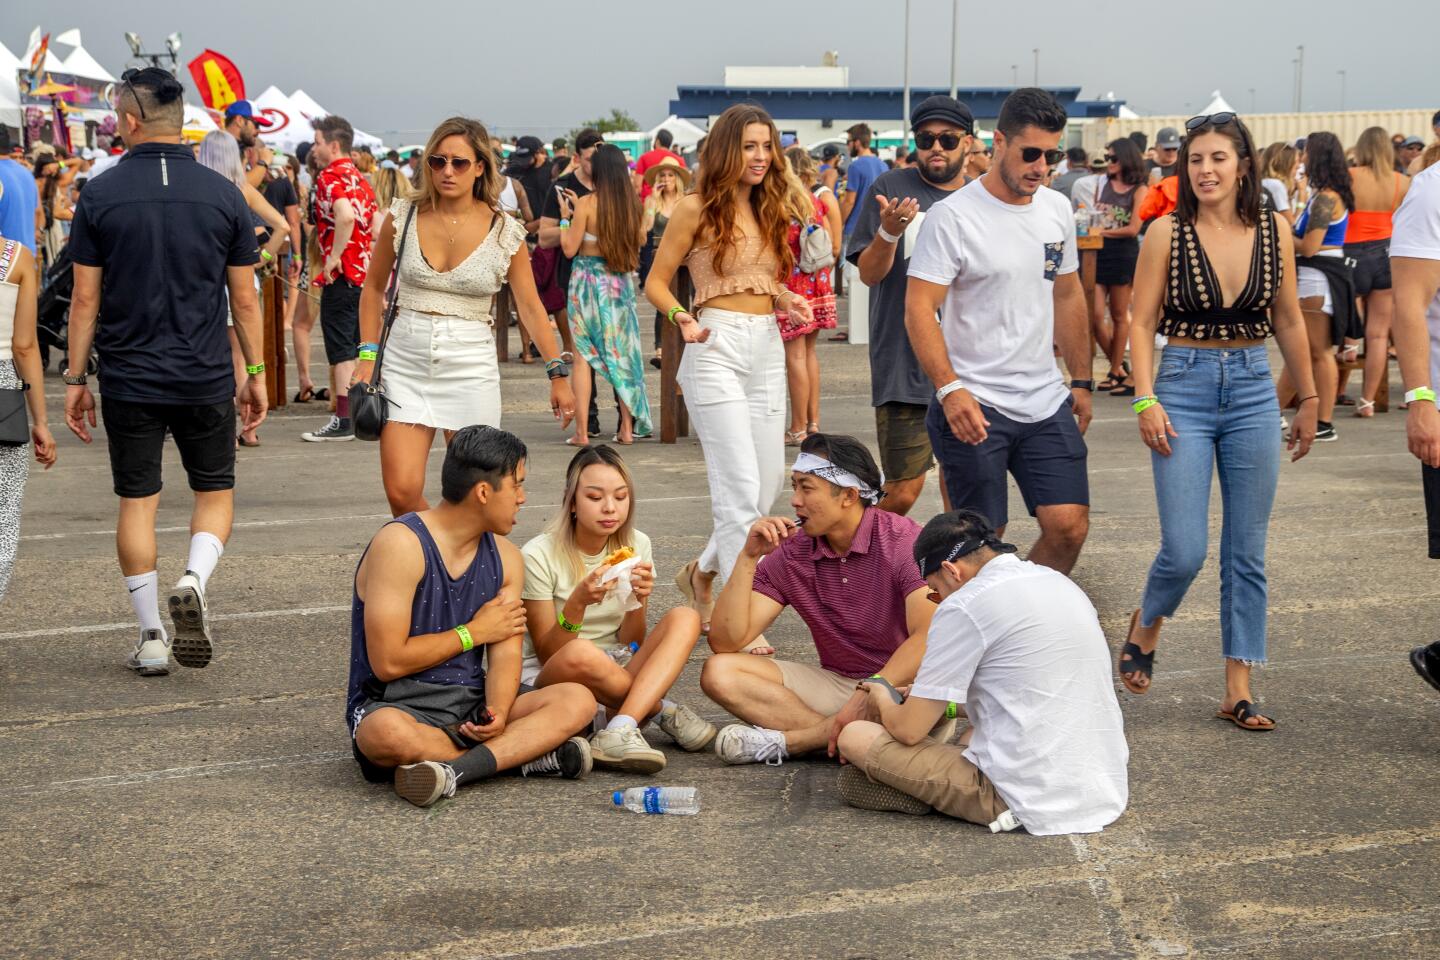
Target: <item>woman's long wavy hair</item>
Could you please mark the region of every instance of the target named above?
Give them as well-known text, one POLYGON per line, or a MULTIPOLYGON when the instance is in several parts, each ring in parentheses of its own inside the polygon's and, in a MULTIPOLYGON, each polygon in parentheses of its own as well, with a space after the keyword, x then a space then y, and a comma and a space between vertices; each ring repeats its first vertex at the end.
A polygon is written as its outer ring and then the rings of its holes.
POLYGON ((756 105, 736 104, 726 109, 709 129, 701 161, 697 189, 701 204, 700 223, 700 243, 709 243, 713 249, 712 263, 717 273, 725 273, 725 263, 735 249, 737 218, 736 189, 745 168, 744 144, 746 127, 752 124, 765 124, 771 144, 771 162, 762 181, 750 190, 750 204, 762 238, 780 264, 775 280, 783 282, 793 272, 795 257, 787 241, 791 222, 807 223, 813 216, 813 210, 799 205, 789 183, 789 171, 776 126, 766 111, 756 105))
POLYGON ((1275 142, 1266 147, 1262 155, 1261 164, 1261 178, 1275 179, 1283 183, 1288 191, 1293 193, 1295 185, 1295 175, 1297 168, 1298 152, 1292 144, 1281 142, 1275 142))
POLYGON ((422 162, 419 167, 420 175, 417 191, 417 205, 420 210, 435 209, 440 197, 427 161, 447 137, 459 135, 464 138, 474 154, 479 171, 474 184, 473 197, 495 210, 502 187, 502 179, 490 145, 490 136, 484 125, 476 120, 460 117, 452 117, 442 122, 431 134, 424 149, 422 162))
POLYGON ((1182 222, 1193 224, 1199 211, 1199 203, 1191 178, 1189 157, 1192 143, 1201 136, 1213 133, 1221 134, 1230 140, 1238 159, 1238 180, 1235 192, 1237 213, 1245 226, 1253 226, 1258 223, 1262 208, 1259 161, 1253 138, 1248 128, 1237 115, 1222 124, 1207 123, 1195 129, 1187 131, 1178 156, 1179 169, 1176 214, 1182 222))
POLYGON ((575 514, 580 480, 583 472, 588 466, 600 465, 612 467, 618 472, 629 490, 629 509, 626 519, 610 536, 605 546, 607 552, 625 546, 634 547, 633 533, 635 520, 636 492, 630 471, 618 452, 607 444, 583 447, 573 456, 567 469, 564 493, 558 510, 547 526, 545 531, 554 543, 561 547, 577 580, 584 575, 582 556, 576 537, 577 520, 575 514))
POLYGON ((1343 146, 1335 134, 1326 131, 1314 132, 1306 138, 1305 153, 1305 174, 1313 195, 1328 188, 1339 196, 1347 212, 1355 209, 1351 178, 1343 146))
POLYGON ((639 240, 642 215, 636 192, 631 181, 625 154, 613 144, 603 143, 597 146, 591 158, 591 175, 594 185, 596 212, 595 234, 601 254, 611 272, 625 274, 637 270, 639 265, 639 240))
POLYGON ((1355 147, 1355 156, 1358 166, 1369 168, 1380 183, 1390 182, 1394 178, 1395 150, 1389 134, 1384 128, 1373 126, 1361 132, 1355 147))

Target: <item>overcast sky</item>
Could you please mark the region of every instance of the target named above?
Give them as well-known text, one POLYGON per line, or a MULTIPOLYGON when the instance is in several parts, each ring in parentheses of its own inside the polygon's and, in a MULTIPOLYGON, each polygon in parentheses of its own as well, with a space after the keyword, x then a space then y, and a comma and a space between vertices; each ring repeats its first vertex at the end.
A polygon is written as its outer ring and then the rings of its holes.
MULTIPOLYGON (((182 62, 210 47, 235 61, 253 95, 273 83, 288 93, 300 86, 330 110, 392 143, 422 139, 438 120, 457 113, 476 116, 507 137, 529 132, 551 137, 618 106, 648 127, 663 119, 678 84, 720 84, 725 65, 817 65, 824 50, 837 50, 855 86, 900 85, 903 77, 903 0, 728 0, 648 2, 629 0, 442 0, 328 0, 322 3, 205 2, 201 0, 0 0, 0 40, 19 56, 36 24, 53 34, 79 26, 86 48, 117 76, 130 56, 122 33, 135 30, 154 49, 175 29, 183 34, 182 62)), ((1181 113, 1202 108, 1217 87, 1241 112, 1289 112, 1293 99, 1295 46, 1305 44, 1304 109, 1339 110, 1344 68, 1346 109, 1440 107, 1440 59, 1434 52, 1440 20, 1434 0, 1389 0, 1370 9, 1347 0, 1314 0, 1301 5, 1229 0, 1187 5, 1110 0, 979 3, 961 2, 960 86, 1000 86, 1033 80, 1035 47, 1039 47, 1041 84, 1080 85, 1086 99, 1112 92, 1142 114, 1181 113)), ((941 86, 949 84, 951 0, 912 0, 911 83, 941 86)))

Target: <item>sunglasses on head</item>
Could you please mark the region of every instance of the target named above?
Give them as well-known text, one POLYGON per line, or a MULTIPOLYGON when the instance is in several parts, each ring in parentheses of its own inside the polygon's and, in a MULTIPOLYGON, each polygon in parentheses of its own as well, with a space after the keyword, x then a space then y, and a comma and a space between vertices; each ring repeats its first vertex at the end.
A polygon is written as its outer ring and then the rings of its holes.
POLYGON ((133 68, 125 71, 122 75, 121 79, 130 93, 140 111, 142 121, 146 119, 145 111, 137 92, 132 82, 133 78, 139 73, 138 69, 133 68))
POLYGON ((1117 155, 1109 153, 1104 155, 1104 159, 1108 165, 1108 163, 1117 163, 1118 159, 1117 155))
POLYGON ((1020 155, 1023 162, 1031 165, 1043 157, 1047 164, 1052 166, 1058 164, 1065 156, 1065 152, 1058 149, 1047 150, 1037 147, 1025 147, 1020 150, 1020 155))
POLYGON ((1206 126, 1221 126, 1229 123, 1237 119, 1237 113, 1227 111, 1208 115, 1195 116, 1186 121, 1186 130, 1191 132, 1206 126))
POLYGON ((928 132, 918 132, 914 134, 914 143, 919 150, 930 150, 938 141, 943 150, 955 150, 961 142, 961 136, 953 133, 938 133, 928 132))
POLYGON ((467 158, 459 157, 449 157, 436 154, 428 156, 426 161, 431 170, 437 172, 442 172, 448 164, 457 174, 462 174, 469 169, 473 161, 467 158))

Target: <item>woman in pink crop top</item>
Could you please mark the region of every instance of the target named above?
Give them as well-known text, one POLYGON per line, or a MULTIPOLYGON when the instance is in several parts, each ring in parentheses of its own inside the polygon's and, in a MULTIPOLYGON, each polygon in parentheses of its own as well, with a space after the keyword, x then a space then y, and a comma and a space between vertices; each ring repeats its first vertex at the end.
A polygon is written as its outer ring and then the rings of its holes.
POLYGON ((783 345, 775 318, 777 309, 788 312, 796 325, 812 324, 814 316, 806 299, 787 290, 782 282, 794 268, 794 255, 787 241, 790 222, 809 220, 813 211, 797 209, 786 180, 787 166, 776 127, 766 111, 751 105, 735 105, 719 116, 708 135, 696 192, 682 199, 667 227, 646 284, 645 294, 660 314, 678 325, 686 344, 677 376, 705 456, 711 496, 713 531, 700 557, 684 566, 676 576, 677 585, 699 612, 708 630, 714 576, 730 573, 753 522, 768 512, 785 479, 783 435, 786 385, 783 345), (694 290, 694 305, 680 304, 671 290, 672 279, 683 263, 689 270, 694 290))

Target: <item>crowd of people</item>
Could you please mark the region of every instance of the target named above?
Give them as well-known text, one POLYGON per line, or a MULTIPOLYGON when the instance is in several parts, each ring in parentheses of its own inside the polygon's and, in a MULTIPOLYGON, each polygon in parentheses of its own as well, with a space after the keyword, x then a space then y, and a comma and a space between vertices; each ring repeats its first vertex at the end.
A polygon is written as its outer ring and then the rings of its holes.
MULTIPOLYGON (((318 312, 330 377, 319 390, 301 364, 301 402, 334 398, 334 416, 307 441, 353 440, 360 406, 380 406, 381 481, 394 518, 371 539, 354 576, 346 719, 359 772, 422 807, 498 774, 581 778, 595 767, 652 775, 667 765, 649 724, 684 751, 711 749, 726 764, 770 764, 821 751, 840 760, 838 792, 850 804, 1050 834, 1100 831, 1128 804, 1128 753, 1114 679, 1134 696, 1151 692, 1162 625, 1180 606, 1207 555, 1210 477, 1218 469, 1222 491, 1220 636, 1226 683, 1218 714, 1245 733, 1277 729, 1251 687, 1252 667, 1267 660, 1265 545, 1283 443, 1297 461, 1333 427, 1338 358, 1396 348, 1405 385, 1409 447, 1421 461, 1432 557, 1440 557, 1440 420, 1426 356, 1440 356, 1440 167, 1403 172, 1390 137, 1367 130, 1349 167, 1340 140, 1325 132, 1260 151, 1235 113, 1201 116, 1145 145, 1116 139, 1092 173, 1083 151, 1061 149, 1068 117, 1049 92, 1019 88, 1005 100, 987 146, 966 104, 941 94, 916 104, 909 118, 915 151, 891 167, 875 156, 864 124, 848 130, 849 166, 789 143, 759 106, 735 104, 712 123, 695 165, 674 151, 665 131, 635 163, 591 129, 551 159, 539 138, 521 137, 507 161, 481 122, 451 117, 410 157, 358 154, 344 118, 317 118, 306 155, 276 159, 256 140, 263 122, 243 100, 195 150, 180 140, 183 88, 164 69, 127 71, 117 101, 125 159, 88 180, 74 207, 55 201, 53 162, 36 165, 36 205, 14 238, 10 174, 0 162, 0 362, 0 448, 0 595, 13 563, 27 462, 56 463, 36 338, 36 306, 51 220, 65 211, 73 279, 64 403, 66 425, 86 444, 98 419, 84 358, 96 352, 118 517, 117 556, 140 628, 127 665, 145 677, 208 665, 215 651, 207 594, 232 527, 237 445, 256 443, 267 408, 256 270, 289 278, 297 360, 318 312), (1093 605, 1069 576, 1089 536, 1088 428, 1095 389, 1129 398, 1151 460, 1162 536, 1115 665, 1093 605), (618 450, 651 432, 637 301, 642 294, 685 344, 677 373, 705 460, 712 524, 704 549, 674 574, 686 603, 651 617, 657 565, 636 511, 642 485, 618 450), (834 267, 843 257, 870 289, 872 395, 879 459, 854 436, 820 429, 816 335, 835 326, 834 267), (548 378, 552 413, 576 449, 563 480, 530 476, 526 443, 501 427, 496 298, 504 288, 548 378), (161 621, 155 529, 165 437, 174 438, 194 497, 186 571, 165 598, 173 628, 161 621), (562 489, 561 508, 543 533, 519 547, 508 539, 536 482, 562 489), (718 728, 671 691, 703 636, 702 691, 737 719, 718 728), (805 624, 817 660, 778 660, 764 636, 787 606, 805 624), (1040 528, 1023 561, 1005 537, 1010 476, 1040 528), (609 384, 621 417, 611 445, 591 443, 598 382, 609 384), (1078 230, 1104 237, 1093 302, 1079 281, 1078 230), (945 511, 922 525, 908 517, 936 461, 945 511), (425 496, 426 460, 437 429, 446 439, 438 501, 425 496), (1273 378, 1266 343, 1273 334, 1286 369, 1273 378), (672 280, 683 266, 694 291, 683 303, 672 280), (1094 382, 1092 335, 1109 368, 1094 382), (788 476, 789 513, 771 514, 788 476)), ((1440 644, 1413 651, 1414 668, 1440 690, 1440 644)), ((1386 365, 1367 365, 1361 416, 1386 365)))

